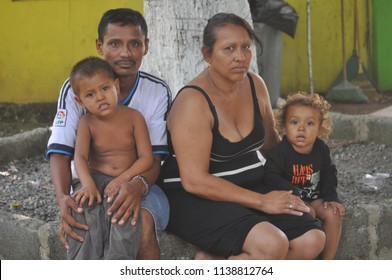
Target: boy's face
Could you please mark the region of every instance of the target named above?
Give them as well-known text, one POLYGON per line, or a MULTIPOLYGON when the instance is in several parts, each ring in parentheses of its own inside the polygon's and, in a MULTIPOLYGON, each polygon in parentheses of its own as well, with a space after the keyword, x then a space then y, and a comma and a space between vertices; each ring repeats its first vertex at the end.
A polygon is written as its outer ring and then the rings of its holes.
POLYGON ((139 69, 141 65, 143 57, 148 51, 148 41, 142 33, 140 26, 132 25, 126 25, 122 26, 115 24, 109 24, 103 37, 102 41, 97 38, 96 45, 98 53, 103 56, 105 60, 109 63, 115 72, 120 77, 125 77, 135 75, 139 69))
POLYGON ((310 153, 313 147, 314 142, 321 132, 321 116, 319 111, 315 109, 310 106, 300 105, 293 105, 288 108, 284 127, 286 136, 289 141, 293 146, 294 150, 299 153, 306 154, 310 153))
POLYGON ((86 108, 89 112, 95 115, 100 116, 105 116, 111 113, 116 106, 118 101, 119 83, 118 79, 113 79, 110 75, 100 70, 97 74, 92 77, 78 77, 75 79, 77 94, 76 92, 75 98, 79 104, 86 108))

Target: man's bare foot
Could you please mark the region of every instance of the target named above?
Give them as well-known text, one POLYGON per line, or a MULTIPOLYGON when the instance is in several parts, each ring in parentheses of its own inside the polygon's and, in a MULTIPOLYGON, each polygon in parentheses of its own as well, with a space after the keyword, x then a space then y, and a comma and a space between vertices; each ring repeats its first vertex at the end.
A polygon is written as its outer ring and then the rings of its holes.
POLYGON ((196 260, 224 260, 226 259, 220 256, 209 253, 205 251, 197 251, 194 258, 196 260))

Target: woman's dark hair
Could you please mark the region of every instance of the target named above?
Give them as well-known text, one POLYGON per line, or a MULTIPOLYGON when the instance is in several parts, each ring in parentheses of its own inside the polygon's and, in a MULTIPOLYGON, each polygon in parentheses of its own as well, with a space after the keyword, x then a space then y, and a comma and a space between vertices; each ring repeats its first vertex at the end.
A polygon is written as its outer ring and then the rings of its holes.
POLYGON ((127 8, 120 8, 118 9, 111 9, 104 13, 102 17, 98 26, 98 38, 102 41, 108 25, 112 23, 117 24, 121 26, 130 25, 140 26, 143 35, 147 38, 148 36, 148 31, 147 24, 142 14, 137 11, 127 8))
POLYGON ((263 50, 261 41, 258 37, 253 29, 248 22, 244 19, 232 13, 218 13, 208 20, 206 27, 204 28, 203 37, 203 44, 208 50, 210 53, 216 41, 216 29, 222 27, 226 26, 228 24, 232 24, 241 26, 246 29, 252 41, 256 42, 260 47, 260 56, 263 50))

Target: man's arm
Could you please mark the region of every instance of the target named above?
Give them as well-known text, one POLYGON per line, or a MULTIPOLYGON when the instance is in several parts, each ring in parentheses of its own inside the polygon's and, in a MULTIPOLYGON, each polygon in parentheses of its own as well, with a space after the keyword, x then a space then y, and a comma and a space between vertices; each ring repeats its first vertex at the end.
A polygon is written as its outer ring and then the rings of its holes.
POLYGON ((66 239, 65 234, 70 237, 83 242, 83 238, 75 233, 71 228, 78 228, 84 230, 88 230, 88 226, 77 222, 75 220, 70 213, 70 209, 80 213, 83 212, 83 209, 79 207, 69 194, 71 183, 71 171, 70 166, 71 156, 66 155, 54 153, 50 155, 50 167, 52 182, 54 184, 55 188, 56 199, 59 207, 60 213, 60 222, 59 236, 62 243, 69 250, 69 245, 66 239))
MULTIPOLYGON (((128 182, 121 183, 117 188, 112 189, 107 194, 105 191, 105 196, 108 196, 108 203, 113 202, 111 206, 108 210, 108 214, 111 215, 117 210, 116 214, 112 218, 112 223, 118 223, 122 226, 132 214, 133 216, 131 222, 132 225, 136 225, 140 210, 140 202, 145 192, 145 188, 143 182, 139 179, 135 179, 128 182), (114 198, 117 194, 117 196, 114 200, 114 198)), ((147 181, 149 185, 154 184, 158 178, 161 166, 161 155, 153 155, 153 164, 151 168, 147 171, 141 174, 147 181)))
POLYGON ((53 124, 53 130, 50 138, 48 142, 48 148, 46 156, 50 161, 51 178, 55 188, 56 197, 60 212, 60 230, 59 228, 60 239, 65 247, 69 247, 64 234, 77 240, 83 239, 71 230, 73 226, 81 229, 88 230, 88 226, 77 223, 73 218, 71 214, 71 208, 78 213, 78 208, 76 204, 69 194, 72 179, 71 170, 71 162, 74 152, 74 146, 76 135, 76 130, 79 119, 83 112, 83 108, 77 104, 74 98, 74 94, 71 87, 68 78, 62 86, 60 92, 57 107, 57 112, 53 124))

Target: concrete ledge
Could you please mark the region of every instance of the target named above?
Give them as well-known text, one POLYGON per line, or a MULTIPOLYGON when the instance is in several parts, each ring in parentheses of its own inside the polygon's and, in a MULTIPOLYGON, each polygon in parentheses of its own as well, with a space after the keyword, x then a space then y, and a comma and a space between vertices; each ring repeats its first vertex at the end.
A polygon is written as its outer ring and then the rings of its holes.
MULTIPOLYGON (((57 235, 59 223, 55 222, 46 223, 40 220, 24 216, 3 211, 0 211, 0 221, 1 225, 0 232, 0 259, 17 260, 37 260, 41 259, 46 260, 50 259, 55 260, 66 260, 66 250, 62 245, 57 235)), ((170 260, 179 259, 192 259, 197 250, 197 248, 173 235, 163 231, 159 236, 159 241, 161 248, 161 255, 162 259, 170 260)))
POLYGON ((330 139, 345 140, 372 141, 392 146, 392 108, 389 107, 390 116, 386 115, 380 116, 376 114, 364 115, 346 115, 338 113, 331 113, 331 117, 333 122, 333 133, 330 139))
POLYGON ((13 136, 0 138, 0 163, 8 162, 14 160, 30 157, 41 154, 43 155, 46 149, 47 142, 50 136, 50 128, 37 128, 30 131, 25 132, 17 134, 13 136))
MULTIPOLYGON (((378 205, 361 204, 347 207, 343 223, 342 235, 336 259, 345 260, 354 260, 363 259, 367 260, 388 259, 392 259, 392 240, 389 233, 392 232, 392 224, 385 221, 392 221, 392 200, 388 200, 378 205)), ((60 242, 57 235, 58 222, 45 223, 41 221, 27 217, 6 212, 0 210, 0 221, 2 225, 0 232, 0 259, 7 259, 32 260, 44 259, 61 260, 66 259, 66 251, 60 242)), ((192 259, 197 251, 196 247, 167 232, 164 232, 159 235, 161 250, 161 258, 165 260, 192 259)))
POLYGON ((390 233, 392 229, 392 223, 386 222, 392 219, 392 202, 391 200, 385 201, 379 205, 360 204, 353 206, 346 207, 346 215, 343 221, 342 234, 336 259, 345 260, 350 260, 363 259, 367 260, 388 259, 392 259, 392 240, 390 237, 390 233))

